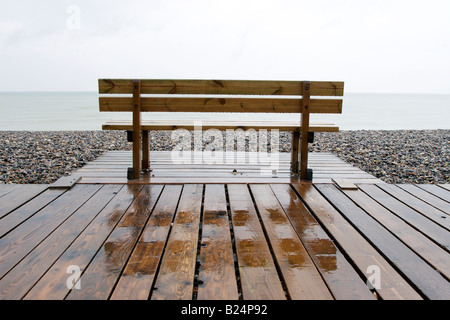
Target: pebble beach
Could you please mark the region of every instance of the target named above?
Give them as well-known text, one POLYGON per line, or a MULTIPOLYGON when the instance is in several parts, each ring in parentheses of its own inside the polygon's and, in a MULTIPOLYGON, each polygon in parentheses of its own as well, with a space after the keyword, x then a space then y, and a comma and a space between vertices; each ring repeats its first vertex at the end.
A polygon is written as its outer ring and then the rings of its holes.
MULTIPOLYGON (((398 130, 374 131, 360 130, 358 131, 343 131, 336 133, 316 133, 314 143, 310 144, 310 152, 331 152, 347 162, 389 183, 450 184, 450 130, 398 130)), ((131 150, 131 143, 127 142, 125 132, 121 131, 0 131, 0 183, 37 184, 49 184, 81 167, 109 150, 131 150)), ((178 143, 171 138, 171 132, 165 131, 151 132, 150 148, 154 151, 170 151, 178 143)), ((280 131, 279 152, 289 152, 291 147, 291 133, 280 131)), ((247 144, 247 148, 254 150, 255 146, 247 144)))

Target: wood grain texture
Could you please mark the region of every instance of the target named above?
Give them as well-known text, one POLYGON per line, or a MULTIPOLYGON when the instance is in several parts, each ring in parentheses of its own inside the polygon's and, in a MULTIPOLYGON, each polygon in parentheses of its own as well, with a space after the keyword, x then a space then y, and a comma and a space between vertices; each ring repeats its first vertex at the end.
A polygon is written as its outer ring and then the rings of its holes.
POLYGON ((417 229, 413 227, 414 223, 411 225, 407 223, 407 219, 403 220, 384 206, 378 203, 368 195, 360 191, 346 190, 343 192, 358 205, 387 229, 391 231, 395 235, 410 248, 425 260, 449 280, 450 278, 450 254, 417 229))
MULTIPOLYGON (((242 98, 161 98, 141 97, 141 112, 207 112, 218 113, 222 112, 241 113, 301 113, 301 109, 302 99, 280 99, 242 98)), ((125 97, 99 97, 99 108, 101 112, 133 112, 133 99, 125 97)), ((342 99, 311 99, 309 107, 310 113, 342 113, 342 99)))
MULTIPOLYGON (((258 130, 263 129, 277 129, 281 131, 298 131, 300 127, 300 121, 221 121, 217 120, 213 121, 209 120, 196 121, 192 120, 142 120, 141 125, 141 129, 145 131, 154 130, 175 130, 179 129, 194 130, 200 123, 203 130, 216 129, 222 131, 230 129, 235 130, 241 129, 245 131, 252 129, 258 130)), ((129 120, 110 120, 102 125, 102 130, 132 130, 132 122, 129 120)), ((316 132, 339 132, 339 127, 333 124, 327 123, 310 123, 309 131, 316 132)))
POLYGON ((387 258, 405 277, 409 279, 424 296, 430 299, 450 299, 450 282, 437 272, 427 263, 396 237, 381 225, 346 196, 333 185, 319 185, 318 188, 323 195, 336 206, 341 213, 346 216, 359 231, 364 234, 375 247, 382 251, 387 258))
POLYGON ((5 216, 15 209, 19 207, 39 194, 45 191, 48 187, 48 185, 38 184, 32 184, 28 185, 19 185, 15 188, 10 188, 9 192, 5 193, 0 199, 0 218, 5 216))
POLYGON ((424 184, 418 184, 417 186, 420 188, 425 190, 441 199, 447 201, 449 204, 449 208, 450 206, 450 192, 436 185, 424 184))
POLYGON ((274 262, 262 228, 247 185, 243 184, 227 186, 229 198, 237 257, 239 268, 240 279, 242 290, 242 297, 246 300, 286 300, 286 295, 284 291, 274 262))
POLYGON ((132 109, 132 126, 133 142, 132 146, 133 156, 133 179, 138 179, 140 176, 142 166, 141 159, 142 137, 141 136, 141 91, 140 87, 141 85, 140 80, 133 80, 133 86, 132 109))
POLYGON ((374 300, 375 298, 364 281, 360 277, 351 264, 346 259, 310 212, 307 209, 290 185, 286 184, 279 184, 270 186, 283 208, 301 240, 311 257, 333 295, 334 298, 340 300, 374 300))
POLYGON ((141 190, 143 186, 135 185, 125 185, 89 225, 46 272, 27 294, 24 299, 29 300, 61 300, 65 298, 70 291, 66 284, 68 276, 67 269, 72 265, 79 266, 81 270, 85 270, 97 252, 102 246, 113 230, 121 220, 129 207, 141 190))
POLYGON ((237 282, 235 272, 233 253, 226 200, 224 185, 219 184, 217 185, 205 185, 203 220, 201 246, 199 259, 200 263, 199 273, 198 277, 201 282, 198 287, 197 300, 238 300, 238 295, 237 282))
POLYGON ((418 230, 425 234, 438 244, 450 252, 450 232, 444 228, 415 210, 390 195, 374 185, 361 185, 359 188, 382 205, 393 212, 399 217, 418 230))
POLYGON ((300 141, 300 152, 299 171, 300 179, 307 180, 308 158, 308 147, 309 143, 308 141, 308 137, 310 122, 310 113, 314 113, 311 102, 311 82, 303 82, 303 98, 301 104, 301 118, 300 141))
POLYGON ((37 245, 43 240, 64 221, 69 217, 102 187, 98 185, 77 185, 53 201, 44 208, 27 220, 5 236, 0 239, 0 278, 2 277, 21 260, 37 245))
POLYGON ((193 296, 194 281, 198 241, 202 203, 203 189, 203 185, 184 185, 174 222, 160 268, 151 297, 152 300, 191 300, 193 296))
POLYGON ((383 277, 383 284, 380 289, 376 290, 377 294, 384 300, 422 300, 421 296, 414 290, 411 286, 369 242, 334 208, 332 204, 323 197, 312 184, 301 183, 303 184, 294 184, 294 186, 310 209, 313 211, 315 216, 318 220, 327 230, 343 250, 367 281, 370 275, 367 270, 373 265, 378 266, 383 277))
POLYGON ((425 202, 404 190, 395 185, 387 184, 377 184, 377 186, 389 194, 396 199, 402 202, 423 215, 449 231, 450 231, 450 221, 449 217, 440 210, 425 202))
MULTIPOLYGON (((254 80, 223 80, 165 79, 142 79, 142 94, 219 94, 260 95, 302 95, 302 87, 303 81, 276 81, 254 80)), ((124 94, 132 92, 132 79, 99 79, 98 83, 99 87, 99 93, 104 94, 124 94)), ((311 84, 311 94, 321 96, 342 96, 344 93, 344 82, 334 81, 313 81, 311 84)))
POLYGON ((48 189, 43 192, 5 216, 0 220, 0 238, 13 229, 31 217, 38 212, 43 208, 65 192, 67 190, 54 190, 48 189))
POLYGON ((144 186, 129 208, 122 218, 119 224, 108 237, 83 273, 80 279, 82 288, 81 290, 71 290, 66 299, 72 300, 104 300, 108 298, 133 250, 158 198, 162 187, 158 185, 152 185, 150 186, 144 186))
POLYGON ((450 207, 449 203, 430 193, 423 189, 411 184, 398 184, 397 186, 424 201, 445 213, 445 214, 450 215, 450 207))
POLYGON ((272 249, 286 286, 289 298, 293 300, 316 299, 323 300, 334 299, 324 282, 305 248, 301 242, 274 194, 269 185, 261 185, 251 184, 250 188, 264 227, 268 236, 272 249))
POLYGON ((21 299, 46 271, 77 237, 84 229, 107 204, 112 199, 122 186, 116 185, 104 186, 67 219, 54 231, 37 246, 23 259, 0 281, 0 299, 21 299))
POLYGON ((131 300, 147 300, 149 296, 156 273, 170 229, 182 188, 181 184, 180 185, 165 186, 163 191, 150 217, 147 222, 139 239, 114 290, 111 299, 116 300, 130 299, 131 300))

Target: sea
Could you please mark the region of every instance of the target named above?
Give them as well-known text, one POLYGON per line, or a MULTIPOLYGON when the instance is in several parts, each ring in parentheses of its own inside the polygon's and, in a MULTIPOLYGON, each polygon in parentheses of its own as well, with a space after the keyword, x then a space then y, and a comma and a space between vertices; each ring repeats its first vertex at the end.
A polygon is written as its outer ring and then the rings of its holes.
MULTIPOLYGON (((422 94, 344 93, 342 114, 326 115, 311 115, 311 121, 337 124, 341 130, 396 130, 411 129, 419 130, 450 129, 450 94, 422 94)), ((99 96, 97 92, 0 92, 0 131, 57 131, 100 130, 103 122, 113 119, 131 119, 131 113, 121 113, 99 112, 98 100, 99 96)), ((220 113, 220 120, 278 120, 299 118, 298 114, 246 114, 220 113)), ((165 119, 187 119, 196 120, 217 119, 218 115, 209 113, 145 113, 142 118, 165 119)))

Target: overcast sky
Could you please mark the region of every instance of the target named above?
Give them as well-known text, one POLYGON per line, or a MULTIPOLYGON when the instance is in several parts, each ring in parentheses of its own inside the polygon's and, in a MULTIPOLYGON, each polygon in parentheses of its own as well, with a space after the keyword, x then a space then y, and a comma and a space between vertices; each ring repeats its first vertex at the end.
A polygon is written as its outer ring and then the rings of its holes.
POLYGON ((346 81, 346 92, 450 93, 450 0, 390 0, 384 1, 342 0, 254 0, 165 0, 129 1, 99 0, 34 0, 10 1, 0 0, 0 91, 97 91, 97 78, 159 78, 295 80, 327 80, 346 81))

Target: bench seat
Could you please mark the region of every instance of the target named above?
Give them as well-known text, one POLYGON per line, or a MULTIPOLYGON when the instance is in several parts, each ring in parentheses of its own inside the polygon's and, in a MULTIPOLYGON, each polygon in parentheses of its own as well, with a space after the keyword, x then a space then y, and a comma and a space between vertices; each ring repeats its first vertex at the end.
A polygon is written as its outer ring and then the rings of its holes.
MULTIPOLYGON (((245 130, 252 129, 258 130, 263 129, 277 129, 280 131, 300 131, 299 121, 287 121, 283 120, 273 121, 228 121, 206 120, 201 120, 202 130, 215 129, 223 131, 230 129, 234 130, 239 129, 245 130)), ((195 125, 194 120, 183 120, 171 119, 165 120, 160 119, 156 120, 141 120, 141 131, 162 130, 172 130, 181 129, 194 130, 195 125)), ((111 120, 102 125, 102 130, 122 130, 129 131, 133 130, 133 125, 132 120, 111 120)), ((339 127, 333 124, 327 123, 309 123, 309 132, 339 132, 339 127)))

